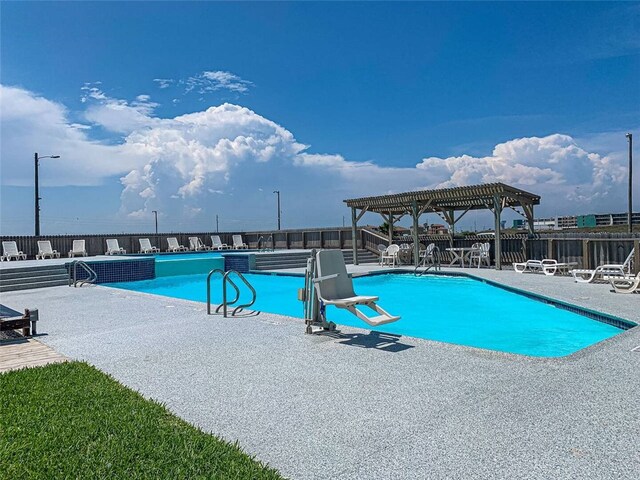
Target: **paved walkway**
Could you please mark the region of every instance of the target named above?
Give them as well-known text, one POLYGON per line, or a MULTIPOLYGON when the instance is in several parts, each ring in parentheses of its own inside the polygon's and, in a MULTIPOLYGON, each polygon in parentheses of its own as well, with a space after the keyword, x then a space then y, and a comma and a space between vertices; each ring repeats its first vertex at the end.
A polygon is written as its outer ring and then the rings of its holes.
POLYGON ((17 339, 19 340, 5 341, 0 342, 0 373, 27 367, 32 367, 46 365, 52 363, 59 363, 67 360, 64 356, 60 354, 53 349, 33 339, 17 339))
MULTIPOLYGON (((4 293, 3 302, 17 309, 26 304, 39 307, 42 341, 68 357, 88 361, 144 395, 159 400, 184 419, 242 446, 247 452, 279 469, 286 476, 297 479, 427 478, 432 479, 636 479, 640 466, 640 410, 638 406, 640 387, 640 352, 631 351, 640 344, 640 327, 632 329, 568 357, 552 359, 531 358, 349 328, 333 336, 305 336, 302 321, 269 313, 250 318, 228 319, 206 315, 204 304, 102 287, 56 288, 4 293)), ((575 295, 565 278, 545 278, 560 297, 575 295)), ((581 286, 580 294, 591 298, 599 286, 581 286)), ((629 302, 631 312, 640 296, 620 296, 618 302, 629 302)), ((522 281, 533 285, 546 277, 522 277, 522 281)))

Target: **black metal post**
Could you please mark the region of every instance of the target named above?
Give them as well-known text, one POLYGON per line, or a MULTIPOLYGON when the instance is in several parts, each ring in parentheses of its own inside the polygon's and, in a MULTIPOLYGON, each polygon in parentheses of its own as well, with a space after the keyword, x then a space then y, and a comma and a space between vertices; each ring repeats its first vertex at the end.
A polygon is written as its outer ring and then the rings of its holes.
POLYGON ((632 193, 632 139, 633 137, 631 133, 627 133, 626 136, 628 140, 629 149, 628 152, 629 159, 628 174, 628 227, 629 233, 633 233, 633 224, 632 193))
POLYGON ((152 213, 154 213, 155 219, 155 232, 156 238, 158 235, 158 212, 157 210, 153 210, 152 213))
POLYGON ((219 218, 217 213, 216 216, 216 233, 219 233, 219 218))
POLYGON ((40 236, 40 212, 39 199, 40 201, 39 192, 39 173, 38 169, 39 165, 38 166, 39 160, 38 153, 34 153, 35 182, 35 236, 40 236))
POLYGON ((277 231, 281 230, 281 217, 280 198, 280 192, 279 190, 272 192, 277 195, 277 231))

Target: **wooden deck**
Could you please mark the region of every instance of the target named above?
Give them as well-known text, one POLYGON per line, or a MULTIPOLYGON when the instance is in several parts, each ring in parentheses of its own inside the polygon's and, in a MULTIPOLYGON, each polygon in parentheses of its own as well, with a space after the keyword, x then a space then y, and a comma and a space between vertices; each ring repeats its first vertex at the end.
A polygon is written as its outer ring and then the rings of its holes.
POLYGON ((22 339, 10 342, 0 343, 0 373, 21 368, 40 366, 52 363, 64 362, 68 359, 51 348, 33 339, 22 339))

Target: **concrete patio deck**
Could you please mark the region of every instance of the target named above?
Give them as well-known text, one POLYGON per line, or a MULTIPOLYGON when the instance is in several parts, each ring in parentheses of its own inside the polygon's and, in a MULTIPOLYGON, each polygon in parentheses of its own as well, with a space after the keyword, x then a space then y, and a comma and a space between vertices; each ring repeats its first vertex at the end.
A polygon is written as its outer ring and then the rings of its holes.
MULTIPOLYGON (((40 309, 40 340, 68 357, 88 361, 144 395, 159 400, 188 421, 229 440, 238 440, 244 450, 279 469, 284 476, 303 479, 448 478, 483 479, 635 479, 640 468, 640 410, 638 406, 640 387, 640 352, 631 351, 640 344, 640 327, 632 329, 568 357, 544 360, 344 327, 339 335, 305 336, 302 320, 270 314, 234 319, 206 316, 204 304, 98 286, 75 289, 64 287, 2 293, 2 302, 16 309, 28 304, 40 309)), ((576 285, 568 279, 474 269, 474 274, 589 307, 637 321, 640 315, 640 295, 619 295, 608 292, 606 285, 576 285)))

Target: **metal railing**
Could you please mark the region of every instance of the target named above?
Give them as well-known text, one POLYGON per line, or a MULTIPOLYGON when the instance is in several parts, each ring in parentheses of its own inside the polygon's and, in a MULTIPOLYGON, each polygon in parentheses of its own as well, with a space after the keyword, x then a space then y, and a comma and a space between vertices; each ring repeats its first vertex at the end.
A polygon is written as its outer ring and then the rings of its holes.
POLYGON ((96 272, 85 262, 80 260, 73 260, 69 269, 69 280, 68 282, 69 286, 77 287, 79 286, 81 287, 86 284, 94 284, 97 280, 98 277, 96 272), (77 268, 80 267, 88 274, 88 277, 83 279, 77 279, 77 268))
MULTIPOLYGON (((220 269, 215 269, 210 271, 207 277, 207 314, 211 316, 211 279, 214 274, 219 273, 222 275, 222 303, 216 307, 215 312, 218 315, 222 309, 223 318, 228 318, 228 306, 234 306, 230 316, 235 316, 255 303, 257 295, 255 289, 241 273, 235 270, 224 271, 220 269), (240 298, 240 291, 235 282, 229 278, 233 273, 247 286, 251 293, 251 299, 248 303, 236 305, 240 298), (233 287, 236 293, 235 298, 229 302, 227 295, 227 283, 233 287)), ((255 315, 259 313, 258 311, 250 311, 248 315, 255 315)))
MULTIPOLYGON (((422 261, 417 264, 414 269, 414 274, 417 276, 421 276, 425 274, 432 268, 436 271, 441 271, 441 256, 439 247, 435 246, 432 251, 430 255, 426 254, 423 257, 422 261), (427 261, 430 256, 434 259, 428 266, 427 261), (418 271, 421 266, 425 269, 422 272, 418 271)), ((419 252, 422 253, 422 251, 419 252)))
POLYGON ((257 248, 261 251, 265 252, 274 251, 275 249, 275 245, 273 237, 273 235, 269 236, 265 242, 264 236, 261 235, 258 239, 257 242, 257 248), (267 245, 271 245, 270 247, 267 245))

